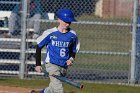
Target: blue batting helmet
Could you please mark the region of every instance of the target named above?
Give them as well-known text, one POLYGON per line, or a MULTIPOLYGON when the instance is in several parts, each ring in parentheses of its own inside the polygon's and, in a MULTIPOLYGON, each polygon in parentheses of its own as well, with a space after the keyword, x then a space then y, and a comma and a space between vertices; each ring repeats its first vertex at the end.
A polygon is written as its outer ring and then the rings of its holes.
POLYGON ((74 17, 74 16, 73 12, 69 9, 62 9, 58 10, 57 14, 56 12, 57 17, 65 22, 75 22, 76 20, 74 17))

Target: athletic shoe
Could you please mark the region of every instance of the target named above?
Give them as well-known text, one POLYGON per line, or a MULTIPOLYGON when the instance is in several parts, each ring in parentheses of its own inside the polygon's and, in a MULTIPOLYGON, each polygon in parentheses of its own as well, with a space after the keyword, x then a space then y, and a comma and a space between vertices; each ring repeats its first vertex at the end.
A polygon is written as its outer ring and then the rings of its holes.
POLYGON ((39 91, 32 90, 28 93, 39 93, 39 91))

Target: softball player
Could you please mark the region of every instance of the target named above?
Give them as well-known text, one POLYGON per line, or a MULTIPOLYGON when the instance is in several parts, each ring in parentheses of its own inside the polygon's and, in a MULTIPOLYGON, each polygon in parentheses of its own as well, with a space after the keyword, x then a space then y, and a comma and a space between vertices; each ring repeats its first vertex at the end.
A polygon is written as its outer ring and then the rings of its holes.
POLYGON ((75 32, 75 31, 70 28, 71 22, 75 22, 76 20, 73 13, 70 9, 60 9, 56 14, 58 18, 58 23, 59 23, 58 27, 56 27, 49 29, 45 31, 44 32, 41 36, 37 38, 36 58, 36 65, 35 69, 37 72, 41 72, 42 69, 41 64, 41 50, 45 45, 46 47, 46 57, 44 62, 46 69, 46 70, 49 74, 50 82, 49 86, 46 88, 41 90, 39 93, 64 93, 63 86, 62 82, 59 80, 51 76, 53 74, 57 75, 61 75, 65 76, 66 74, 67 67, 72 65, 77 51, 78 51, 80 47, 79 46, 78 38, 75 32))

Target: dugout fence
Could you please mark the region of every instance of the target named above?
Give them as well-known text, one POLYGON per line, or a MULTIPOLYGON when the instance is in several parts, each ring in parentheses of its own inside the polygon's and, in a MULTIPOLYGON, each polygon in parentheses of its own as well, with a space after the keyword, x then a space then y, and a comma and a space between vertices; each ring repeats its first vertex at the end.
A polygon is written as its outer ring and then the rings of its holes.
MULTIPOLYGON (((60 8, 70 8, 74 11, 76 18, 79 21, 71 25, 71 26, 77 33, 81 42, 81 48, 78 54, 77 53, 76 61, 72 67, 68 71, 67 77, 77 80, 84 81, 100 82, 113 83, 136 83, 140 83, 138 78, 140 75, 135 69, 135 64, 136 60, 134 58, 137 56, 133 56, 137 50, 134 44, 136 44, 135 39, 135 32, 137 29, 137 11, 135 11, 133 15, 127 16, 117 16, 109 15, 104 17, 103 8, 107 3, 107 0, 48 0, 41 0, 42 7, 41 12, 41 19, 32 21, 36 21, 40 22, 40 30, 39 35, 45 30, 54 26, 57 26, 57 19, 55 15, 53 20, 48 18, 48 13, 54 13, 60 8), (97 10, 99 11, 99 9, 103 9, 100 11, 100 15, 98 15, 97 10), (97 7, 96 8, 96 4, 102 5, 97 7), (102 17, 101 15, 102 12, 102 17)), ((8 76, 7 78, 15 76, 19 76, 20 79, 27 78, 33 79, 40 78, 44 79, 43 73, 36 73, 34 69, 35 65, 35 49, 36 39, 32 38, 34 34, 34 29, 28 27, 28 20, 33 20, 29 18, 28 13, 30 5, 27 2, 27 0, 0 0, 0 11, 12 11, 12 10, 16 4, 21 4, 24 10, 21 14, 21 20, 22 24, 20 28, 18 28, 19 32, 15 35, 13 37, 9 38, 4 37, 5 34, 8 33, 9 29, 8 27, 4 27, 4 20, 0 20, 0 73, 0 77, 4 77, 8 76)), ((134 10, 138 9, 137 0, 129 0, 132 2, 122 2, 125 3, 132 3, 134 6, 134 10)), ((42 54, 42 64, 44 59, 45 53, 45 49, 43 49, 42 54)), ((108 15, 110 11, 106 12, 108 15)), ((121 11, 121 6, 120 9, 121 11)))

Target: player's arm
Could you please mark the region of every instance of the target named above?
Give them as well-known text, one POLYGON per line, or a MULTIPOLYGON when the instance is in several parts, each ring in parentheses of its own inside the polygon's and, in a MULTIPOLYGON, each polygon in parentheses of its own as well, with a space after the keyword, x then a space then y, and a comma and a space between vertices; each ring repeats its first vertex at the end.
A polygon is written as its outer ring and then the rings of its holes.
POLYGON ((37 44, 36 49, 36 66, 41 66, 41 53, 42 47, 40 48, 37 44))
POLYGON ((50 43, 50 39, 49 34, 47 34, 44 32, 41 36, 37 38, 37 42, 36 51, 36 65, 35 69, 37 72, 41 72, 42 71, 41 62, 41 51, 44 46, 48 44, 49 41, 50 43))
POLYGON ((41 53, 42 47, 40 48, 37 44, 36 49, 36 65, 35 70, 40 73, 42 71, 41 62, 41 53))
POLYGON ((73 64, 76 54, 79 50, 80 48, 80 42, 77 37, 73 42, 70 48, 70 57, 67 61, 67 64, 68 66, 73 64))

